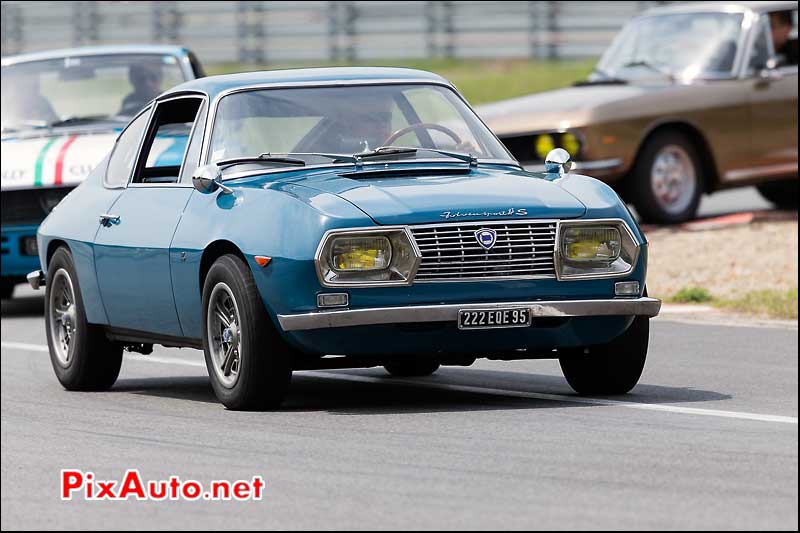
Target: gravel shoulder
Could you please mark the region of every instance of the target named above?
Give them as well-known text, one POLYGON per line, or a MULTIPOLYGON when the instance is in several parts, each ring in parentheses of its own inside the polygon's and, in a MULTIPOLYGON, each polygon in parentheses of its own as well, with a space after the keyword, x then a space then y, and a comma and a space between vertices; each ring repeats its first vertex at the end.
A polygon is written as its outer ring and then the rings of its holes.
POLYGON ((758 222, 737 226, 691 231, 685 229, 661 228, 648 230, 649 254, 648 287, 651 294, 660 298, 669 299, 682 289, 689 287, 701 287, 706 289, 716 298, 739 298, 751 292, 768 289, 784 292, 798 288, 798 221, 758 222))

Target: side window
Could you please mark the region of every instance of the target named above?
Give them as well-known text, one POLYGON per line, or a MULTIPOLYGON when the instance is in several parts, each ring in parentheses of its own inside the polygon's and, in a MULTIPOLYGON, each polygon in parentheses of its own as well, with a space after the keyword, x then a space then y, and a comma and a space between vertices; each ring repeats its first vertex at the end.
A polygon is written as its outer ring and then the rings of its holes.
POLYGON ((207 105, 204 101, 194 123, 192 134, 185 155, 179 181, 183 183, 190 182, 192 175, 199 165, 199 161, 200 155, 206 123, 207 105))
POLYGON ((748 75, 755 75, 766 66, 767 61, 771 55, 771 38, 769 28, 769 21, 767 17, 762 17, 759 21, 756 35, 751 48, 748 63, 748 75))
POLYGON ((122 132, 116 142, 106 170, 105 183, 107 187, 124 187, 127 183, 130 177, 135 162, 140 140, 146 127, 150 109, 149 108, 131 122, 129 126, 122 132))
POLYGON ((779 61, 780 66, 798 66, 798 10, 786 11, 779 13, 774 13, 770 16, 776 55, 779 61))
POLYGON ((181 97, 158 103, 140 155, 134 175, 133 183, 169 184, 178 182, 179 174, 191 129, 196 118, 203 99, 198 97, 181 97))

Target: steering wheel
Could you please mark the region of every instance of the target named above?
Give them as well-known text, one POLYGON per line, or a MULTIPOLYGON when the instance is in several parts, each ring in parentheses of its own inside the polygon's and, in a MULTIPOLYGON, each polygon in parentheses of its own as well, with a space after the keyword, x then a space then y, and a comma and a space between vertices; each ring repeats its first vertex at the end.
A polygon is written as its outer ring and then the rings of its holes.
POLYGON ((410 132, 423 129, 428 130, 434 130, 444 133, 454 141, 456 146, 461 144, 462 142, 461 138, 452 130, 444 126, 433 123, 416 123, 400 129, 391 134, 382 144, 382 146, 390 146, 398 139, 410 132))

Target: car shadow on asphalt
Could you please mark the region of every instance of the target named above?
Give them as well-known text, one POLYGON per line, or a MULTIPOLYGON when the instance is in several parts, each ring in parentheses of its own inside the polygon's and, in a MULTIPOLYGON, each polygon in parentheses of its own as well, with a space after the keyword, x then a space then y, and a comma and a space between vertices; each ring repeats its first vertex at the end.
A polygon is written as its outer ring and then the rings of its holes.
POLYGON ((35 296, 31 297, 21 297, 0 301, 0 314, 3 318, 22 317, 28 317, 43 316, 44 312, 44 298, 40 296, 35 296))
MULTIPOLYGON (((515 396, 516 392, 578 397, 560 376, 479 369, 445 368, 430 377, 399 380, 390 377, 381 370, 348 370, 328 372, 332 378, 323 378, 298 372, 294 375, 289 394, 281 409, 285 412, 326 412, 339 415, 404 414, 519 409, 571 408, 593 406, 566 400, 515 396), (492 393, 447 389, 447 385, 491 389, 492 393), (348 375, 371 378, 369 382, 357 382, 347 379, 348 375)), ((111 391, 209 403, 218 403, 207 377, 200 377, 120 379, 111 391)), ((718 401, 732 399, 728 394, 686 387, 674 387, 641 383, 628 395, 595 397, 620 401, 655 404, 718 401)))

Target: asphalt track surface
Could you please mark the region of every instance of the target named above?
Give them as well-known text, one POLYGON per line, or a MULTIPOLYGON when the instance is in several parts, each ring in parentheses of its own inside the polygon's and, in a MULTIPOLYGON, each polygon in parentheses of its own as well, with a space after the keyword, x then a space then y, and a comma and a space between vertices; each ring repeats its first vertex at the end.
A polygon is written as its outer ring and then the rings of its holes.
POLYGON ((126 356, 119 381, 106 393, 64 392, 54 377, 46 351, 41 298, 20 287, 17 300, 2 302, 2 528, 178 529, 301 528, 383 529, 388 528, 507 528, 558 529, 573 528, 798 529, 798 341, 796 328, 736 327, 674 321, 667 315, 652 322, 650 355, 642 380, 629 396, 610 398, 580 398, 571 393, 555 361, 479 362, 471 368, 447 367, 428 379, 391 379, 380 369, 296 373, 287 406, 279 412, 245 413, 226 411, 213 396, 199 351, 157 348, 151 356, 126 356), (259 473, 268 483, 262 501, 92 501, 59 499, 59 472, 63 467, 92 471, 98 479, 120 479, 128 468, 138 468, 145 480, 167 479, 172 475, 200 481, 249 479, 259 473))

